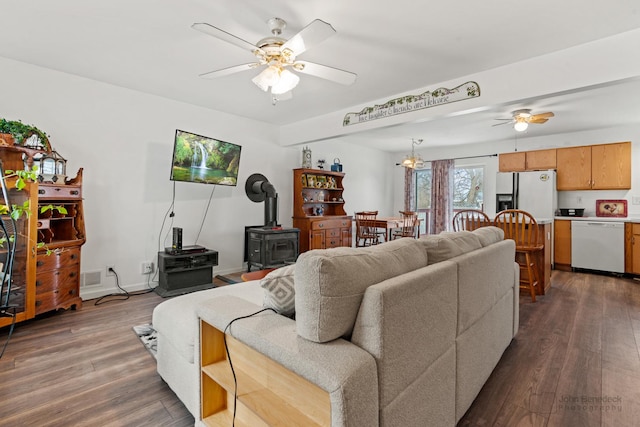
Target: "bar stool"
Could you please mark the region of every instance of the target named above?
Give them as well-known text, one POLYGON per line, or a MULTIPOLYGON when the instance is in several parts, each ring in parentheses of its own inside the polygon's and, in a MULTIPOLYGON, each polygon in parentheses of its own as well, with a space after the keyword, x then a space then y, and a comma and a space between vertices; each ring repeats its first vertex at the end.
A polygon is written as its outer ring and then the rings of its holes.
POLYGON ((531 296, 532 302, 536 302, 536 287, 541 286, 538 270, 535 261, 535 253, 544 250, 544 245, 539 236, 537 223, 533 216, 525 211, 514 209, 508 209, 498 213, 494 219, 494 225, 500 228, 504 231, 505 239, 511 239, 515 241, 516 247, 516 261, 519 265, 520 269, 520 288, 529 290, 531 296))

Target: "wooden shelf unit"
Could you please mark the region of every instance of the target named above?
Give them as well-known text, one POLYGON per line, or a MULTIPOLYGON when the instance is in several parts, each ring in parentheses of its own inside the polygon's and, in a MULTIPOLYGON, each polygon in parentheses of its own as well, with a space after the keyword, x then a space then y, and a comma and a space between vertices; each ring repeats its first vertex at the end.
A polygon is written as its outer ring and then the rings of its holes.
MULTIPOLYGON (((318 426, 329 426, 331 422, 330 398, 327 392, 227 334, 226 339, 237 381, 236 426, 271 426, 275 425, 318 426)), ((201 320, 201 385, 202 421, 209 426, 230 426, 233 418, 235 385, 232 372, 226 354, 223 332, 201 320)))
POLYGON ((313 249, 321 249, 344 246, 352 247, 352 217, 347 215, 344 208, 343 185, 344 173, 315 169, 298 168, 293 170, 294 189, 293 218, 293 227, 300 229, 299 242, 299 249, 300 253, 313 249), (310 185, 311 180, 315 183, 320 182, 330 182, 330 185, 310 185), (324 211, 322 215, 318 215, 316 210, 321 207, 324 211))
MULTIPOLYGON (((81 308, 82 301, 79 295, 80 279, 80 260, 81 246, 86 242, 83 211, 82 188, 82 167, 76 177, 57 184, 49 183, 27 182, 25 188, 21 190, 15 189, 15 178, 6 179, 11 203, 17 205, 29 201, 30 215, 19 219, 16 257, 14 261, 12 294, 16 299, 17 310, 16 323, 31 319, 39 314, 58 309, 81 308), (46 205, 63 206, 68 213, 62 213, 55 209, 41 213, 41 207, 46 205), (44 243, 45 247, 37 248, 38 243, 44 243)), ((34 155, 34 150, 25 150, 20 147, 0 147, 0 156, 5 170, 20 170, 24 168, 23 154, 34 155)), ((12 319, 4 316, 0 321, 0 327, 10 324, 12 319)))
POLYGON ((82 304, 80 296, 80 270, 81 246, 86 242, 85 235, 82 193, 82 177, 83 169, 80 168, 76 177, 65 184, 42 183, 38 185, 38 201, 37 216, 38 242, 46 245, 38 250, 36 266, 36 314, 59 309, 80 308, 82 304), (55 208, 42 212, 42 206, 64 207, 66 213, 55 208), (54 253, 47 254, 47 250, 54 253))

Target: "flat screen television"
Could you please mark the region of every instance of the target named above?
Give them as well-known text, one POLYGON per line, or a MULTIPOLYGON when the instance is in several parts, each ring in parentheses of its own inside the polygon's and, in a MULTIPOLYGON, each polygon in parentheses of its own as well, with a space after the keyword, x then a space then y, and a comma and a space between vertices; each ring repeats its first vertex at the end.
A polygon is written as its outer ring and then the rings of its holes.
POLYGON ((171 176, 171 180, 178 181, 222 185, 236 186, 241 152, 241 145, 230 143, 180 130, 176 130, 174 144, 171 176))

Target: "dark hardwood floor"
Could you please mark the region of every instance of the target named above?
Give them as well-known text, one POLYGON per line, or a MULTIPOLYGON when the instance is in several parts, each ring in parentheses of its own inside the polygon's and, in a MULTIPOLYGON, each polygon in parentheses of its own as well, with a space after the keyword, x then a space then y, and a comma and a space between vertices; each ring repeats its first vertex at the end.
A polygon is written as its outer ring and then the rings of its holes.
MULTIPOLYGON (((525 295, 521 297, 520 330, 472 406, 458 426, 635 426, 640 418, 640 282, 630 279, 590 274, 554 271, 552 289, 534 304, 525 295)), ((156 373, 154 360, 132 331, 132 326, 150 322, 152 309, 163 300, 153 292, 121 301, 95 306, 93 301, 85 301, 82 310, 60 312, 18 325, 0 364, 0 426, 192 426, 194 419, 156 373)), ((0 345, 4 344, 8 331, 0 328, 0 345)))
POLYGON ((458 426, 581 426, 640 426, 640 282, 632 279, 593 274, 553 271, 552 288, 534 304, 528 296, 520 295, 520 330, 472 406, 458 426))

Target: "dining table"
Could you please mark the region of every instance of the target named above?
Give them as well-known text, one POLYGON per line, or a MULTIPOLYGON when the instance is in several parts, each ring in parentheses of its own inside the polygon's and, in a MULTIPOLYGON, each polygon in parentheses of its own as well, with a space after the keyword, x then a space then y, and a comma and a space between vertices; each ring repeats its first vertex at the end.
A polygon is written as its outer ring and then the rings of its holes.
MULTIPOLYGON (((377 217, 372 223, 375 228, 386 229, 386 241, 391 241, 391 234, 393 229, 401 228, 404 222, 402 217, 377 217)), ((420 238, 420 223, 422 219, 418 218, 417 233, 417 237, 420 238)))

